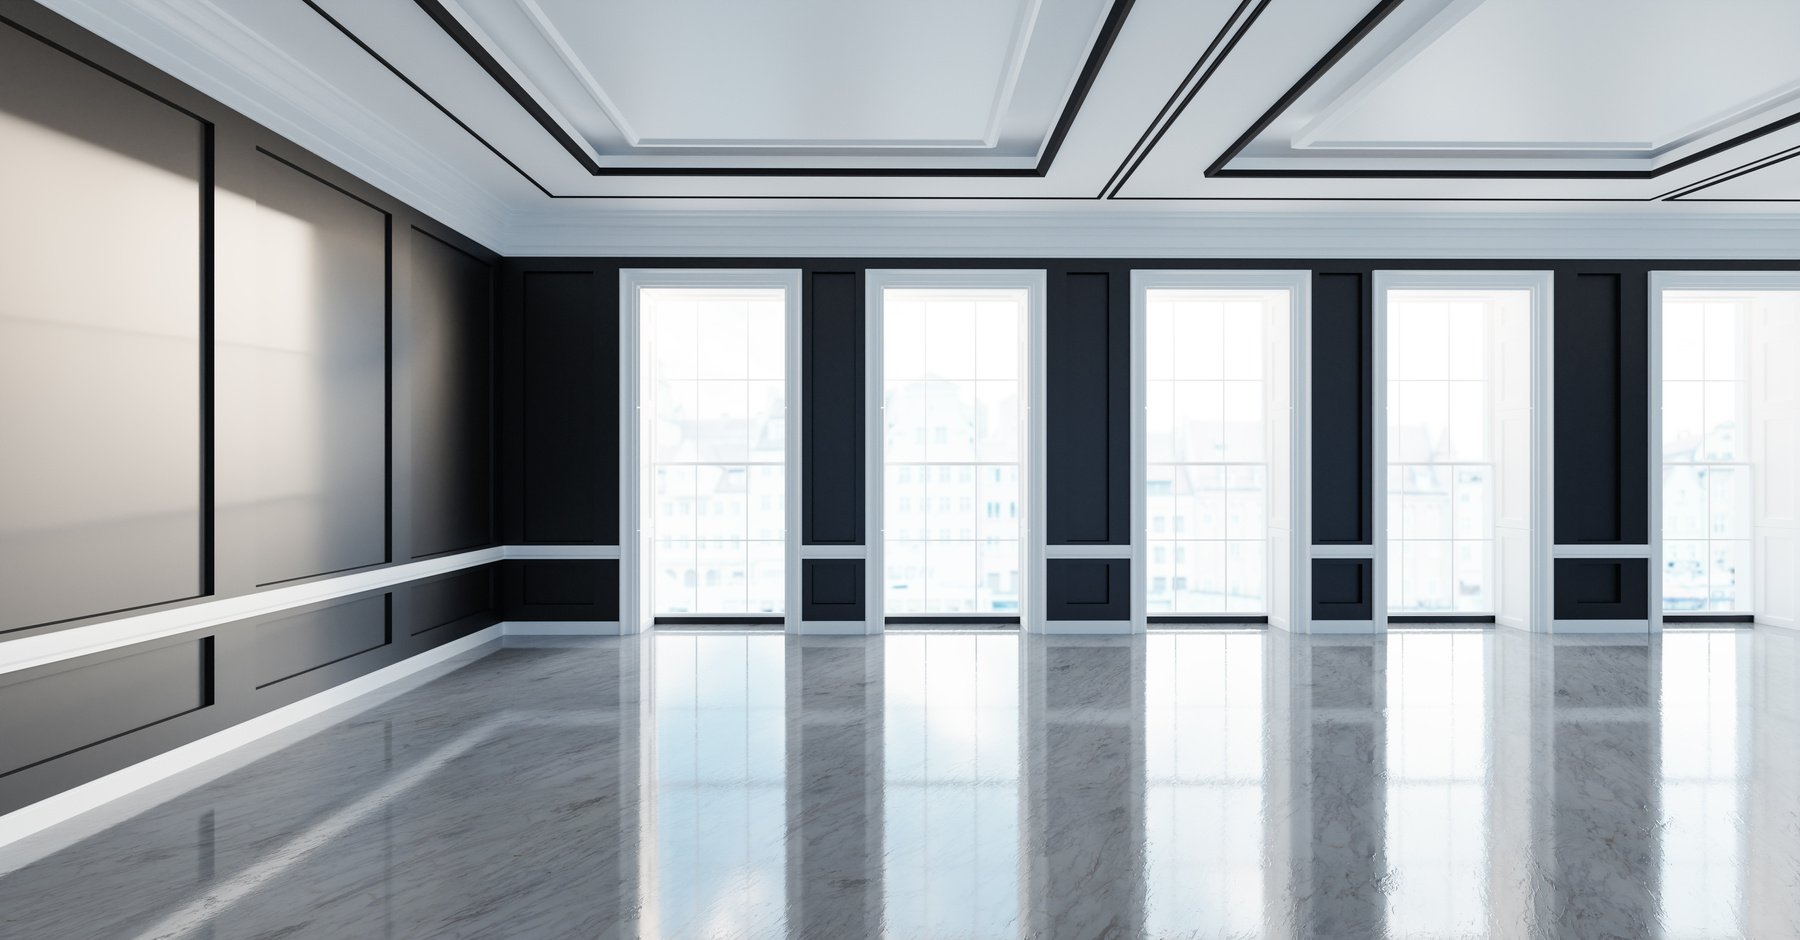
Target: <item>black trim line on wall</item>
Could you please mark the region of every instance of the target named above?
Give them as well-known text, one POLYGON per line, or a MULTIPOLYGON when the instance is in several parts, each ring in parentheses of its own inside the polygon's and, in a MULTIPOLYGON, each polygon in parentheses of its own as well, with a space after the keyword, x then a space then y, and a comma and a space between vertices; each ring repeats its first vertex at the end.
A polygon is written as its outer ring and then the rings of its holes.
POLYGON ((1448 624, 1454 625, 1493 624, 1497 621, 1494 615, 1394 615, 1390 614, 1386 619, 1389 624, 1414 625, 1448 624))
POLYGON ((1242 625, 1246 626, 1267 625, 1269 621, 1268 616, 1239 616, 1225 615, 1211 616, 1189 615, 1157 615, 1147 617, 1147 623, 1152 626, 1174 626, 1179 625, 1202 626, 1223 626, 1242 625))
POLYGON ((780 616, 756 616, 736 615, 714 616, 684 616, 657 616, 653 618, 653 625, 660 626, 779 626, 784 624, 784 618, 780 616))
POLYGON ((1664 624, 1748 624, 1756 622, 1754 616, 1749 614, 1664 614, 1661 619, 1664 624))
MULTIPOLYGON (((1240 137, 1205 170, 1207 178, 1328 178, 1351 179, 1531 179, 1556 180, 1603 179, 1651 180, 1718 155, 1772 133, 1800 123, 1800 110, 1773 121, 1669 163, 1646 170, 1468 170, 1434 169, 1391 170, 1377 169, 1228 169, 1234 159, 1382 23, 1404 0, 1382 0, 1240 137)), ((1661 196, 1643 201, 1657 201, 1661 196)))
MULTIPOLYGON (((1118 36, 1135 0, 1114 0, 1035 166, 1027 168, 981 168, 925 167, 904 169, 875 167, 697 167, 693 166, 629 167, 602 166, 553 116, 439 0, 415 0, 416 4, 592 176, 773 177, 889 177, 894 178, 1045 177, 1118 36)), ((325 17, 372 55, 370 49, 335 20, 325 17)), ((399 76, 416 90, 418 86, 403 75, 399 76)))
POLYGON ((983 627, 1016 626, 1020 625, 1020 618, 1016 616, 981 616, 940 615, 936 616, 887 616, 883 621, 889 625, 926 626, 954 627, 973 626, 983 627))

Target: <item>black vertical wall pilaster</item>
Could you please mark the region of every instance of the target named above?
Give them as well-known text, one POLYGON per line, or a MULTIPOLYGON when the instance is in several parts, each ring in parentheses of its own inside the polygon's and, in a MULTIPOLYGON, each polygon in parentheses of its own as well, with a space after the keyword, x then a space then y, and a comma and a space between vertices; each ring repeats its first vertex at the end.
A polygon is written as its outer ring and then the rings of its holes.
MULTIPOLYGON (((1098 267, 1052 267, 1047 276, 1045 356, 1045 431, 1046 541, 1049 546, 1129 546, 1132 540, 1130 512, 1130 340, 1130 269, 1111 265, 1098 267)), ((1046 619, 1062 621, 1120 621, 1130 619, 1130 559, 1080 556, 1047 559, 1046 619)))
POLYGON ((802 580, 802 619, 810 621, 860 621, 866 616, 865 559, 805 557, 809 546, 867 546, 866 515, 866 368, 867 316, 861 267, 803 271, 801 393, 802 580))
MULTIPOLYGON (((1560 545, 1648 546, 1653 535, 1649 531, 1649 265, 1573 265, 1557 270, 1554 303, 1553 349, 1554 419, 1554 543, 1560 545)), ((1650 571, 1646 557, 1593 558, 1555 559, 1553 587, 1554 617, 1571 620, 1636 620, 1648 617, 1650 571)))
MULTIPOLYGON (((1372 546, 1374 529, 1372 464, 1373 422, 1373 315, 1371 272, 1322 270, 1314 275, 1311 320, 1311 419, 1312 541, 1313 545, 1372 546)), ((1311 565, 1312 604, 1310 615, 1314 620, 1368 620, 1373 616, 1373 559, 1359 558, 1314 559, 1311 565)))
MULTIPOLYGON (((501 368, 501 479, 502 529, 507 545, 619 546, 630 521, 620 519, 620 324, 618 266, 590 259, 536 261, 509 259, 502 264, 501 368)), ((508 559, 501 582, 505 619, 516 621, 614 621, 620 608, 619 562, 612 559, 508 559)))

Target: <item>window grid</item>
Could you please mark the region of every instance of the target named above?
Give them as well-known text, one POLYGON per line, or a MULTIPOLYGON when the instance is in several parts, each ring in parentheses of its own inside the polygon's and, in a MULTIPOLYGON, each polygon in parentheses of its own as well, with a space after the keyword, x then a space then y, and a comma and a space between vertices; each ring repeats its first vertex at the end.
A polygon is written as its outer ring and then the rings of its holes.
POLYGON ((1027 295, 1023 289, 995 288, 950 289, 887 288, 882 294, 884 481, 883 552, 885 612, 889 615, 1017 615, 1021 610, 1023 571, 1021 464, 1027 295))
POLYGON ((1388 292, 1387 366, 1388 610, 1397 614, 1493 614, 1493 465, 1490 436, 1492 393, 1489 381, 1491 312, 1486 301, 1447 299, 1440 293, 1395 289, 1388 292))
POLYGON ((1286 305, 1286 292, 1175 288, 1148 290, 1145 297, 1146 423, 1145 563, 1146 612, 1151 615, 1267 614, 1269 473, 1266 417, 1268 358, 1266 335, 1270 304, 1286 305))
POLYGON ((1662 604, 1665 612, 1750 613, 1753 605, 1750 507, 1754 470, 1744 458, 1749 452, 1747 412, 1749 388, 1747 367, 1749 304, 1741 300, 1666 300, 1663 308, 1662 392, 1662 604))
POLYGON ((785 291, 781 289, 701 288, 644 288, 639 291, 639 315, 648 390, 644 439, 652 485, 651 603, 655 614, 685 616, 779 614, 785 609, 786 489, 785 291))

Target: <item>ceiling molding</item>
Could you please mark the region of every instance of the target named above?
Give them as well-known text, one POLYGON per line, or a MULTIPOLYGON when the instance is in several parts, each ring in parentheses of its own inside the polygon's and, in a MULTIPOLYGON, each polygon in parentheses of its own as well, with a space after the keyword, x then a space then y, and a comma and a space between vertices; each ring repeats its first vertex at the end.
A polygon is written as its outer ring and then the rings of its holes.
POLYGON ((544 102, 539 94, 441 0, 414 0, 421 10, 443 31, 565 150, 591 176, 785 177, 984 178, 1026 178, 1046 176, 1129 15, 1136 0, 1112 0, 1035 163, 1028 166, 891 166, 685 165, 676 164, 624 166, 599 163, 599 154, 544 102))
MULTIPOLYGON (((1457 168, 1438 165, 1384 168, 1348 167, 1277 167, 1233 168, 1232 164, 1270 128, 1369 39, 1408 0, 1381 0, 1239 137, 1205 169, 1205 177, 1221 179, 1407 179, 1580 180, 1586 179, 1645 180, 1661 178, 1800 123, 1800 110, 1774 116, 1755 127, 1681 157, 1643 169, 1513 168, 1457 168)), ((1410 35, 1402 39, 1390 53, 1409 56, 1420 51, 1410 35)), ((1436 14, 1419 26, 1428 35, 1437 36, 1447 27, 1436 14)), ((1473 3, 1450 6, 1456 18, 1466 14, 1473 3)), ((1368 75, 1380 74, 1386 66, 1386 57, 1374 64, 1368 75)), ((1795 94, 1791 86, 1777 101, 1790 104, 1795 94)), ((1442 153, 1430 157, 1410 156, 1403 159, 1446 159, 1442 153)), ((1348 87, 1356 90, 1367 76, 1361 76, 1348 87)), ((1734 123, 1714 121, 1714 129, 1734 123)))
POLYGON ((1440 209, 1243 209, 1131 207, 1092 202, 1061 206, 960 208, 922 201, 919 206, 885 209, 852 204, 833 207, 685 209, 648 206, 572 212, 522 212, 510 218, 503 253, 514 256, 739 257, 1320 258, 1793 260, 1800 257, 1800 217, 1789 213, 1678 209, 1667 204, 1633 211, 1572 211, 1563 206, 1475 212, 1440 209))
POLYGON ((508 204, 448 161, 392 129, 382 117, 209 0, 140 0, 126 5, 99 0, 40 0, 44 5, 239 112, 493 250, 501 243, 508 204))

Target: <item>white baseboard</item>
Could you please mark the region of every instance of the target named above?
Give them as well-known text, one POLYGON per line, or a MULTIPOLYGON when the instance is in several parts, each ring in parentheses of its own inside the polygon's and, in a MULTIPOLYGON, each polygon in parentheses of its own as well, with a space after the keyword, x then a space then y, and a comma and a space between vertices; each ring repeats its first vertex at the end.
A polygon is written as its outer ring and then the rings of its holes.
POLYGON ((1046 635, 1091 635, 1106 636, 1131 635, 1139 632, 1133 622, 1128 620, 1046 620, 1039 627, 1026 631, 1046 635))
POLYGON ((619 621, 571 621, 519 622, 507 621, 500 625, 505 636, 620 636, 625 634, 619 621))
POLYGON ((1590 634, 1624 634, 1647 635, 1652 631, 1648 620, 1577 620, 1557 619, 1552 622, 1552 633, 1559 635, 1590 634))
POLYGON ((1385 632, 1385 629, 1372 620, 1311 620, 1306 625, 1306 629, 1299 632, 1334 635, 1371 635, 1385 632))
MULTIPOLYGON (((445 644, 57 794, 4 815, 0 815, 0 874, 16 869, 149 807, 135 805, 118 814, 99 814, 88 823, 25 846, 23 841, 183 772, 236 751, 240 760, 223 763, 192 783, 197 784, 228 772, 263 754, 240 752, 245 746, 414 675, 454 657, 499 639, 503 632, 498 624, 445 644)), ((369 706, 385 701, 387 697, 372 697, 358 704, 369 706)), ((408 688, 392 689, 396 696, 408 688)))
POLYGON ((879 635, 884 632, 880 626, 872 626, 865 621, 800 621, 796 631, 798 635, 817 636, 854 636, 879 635))

